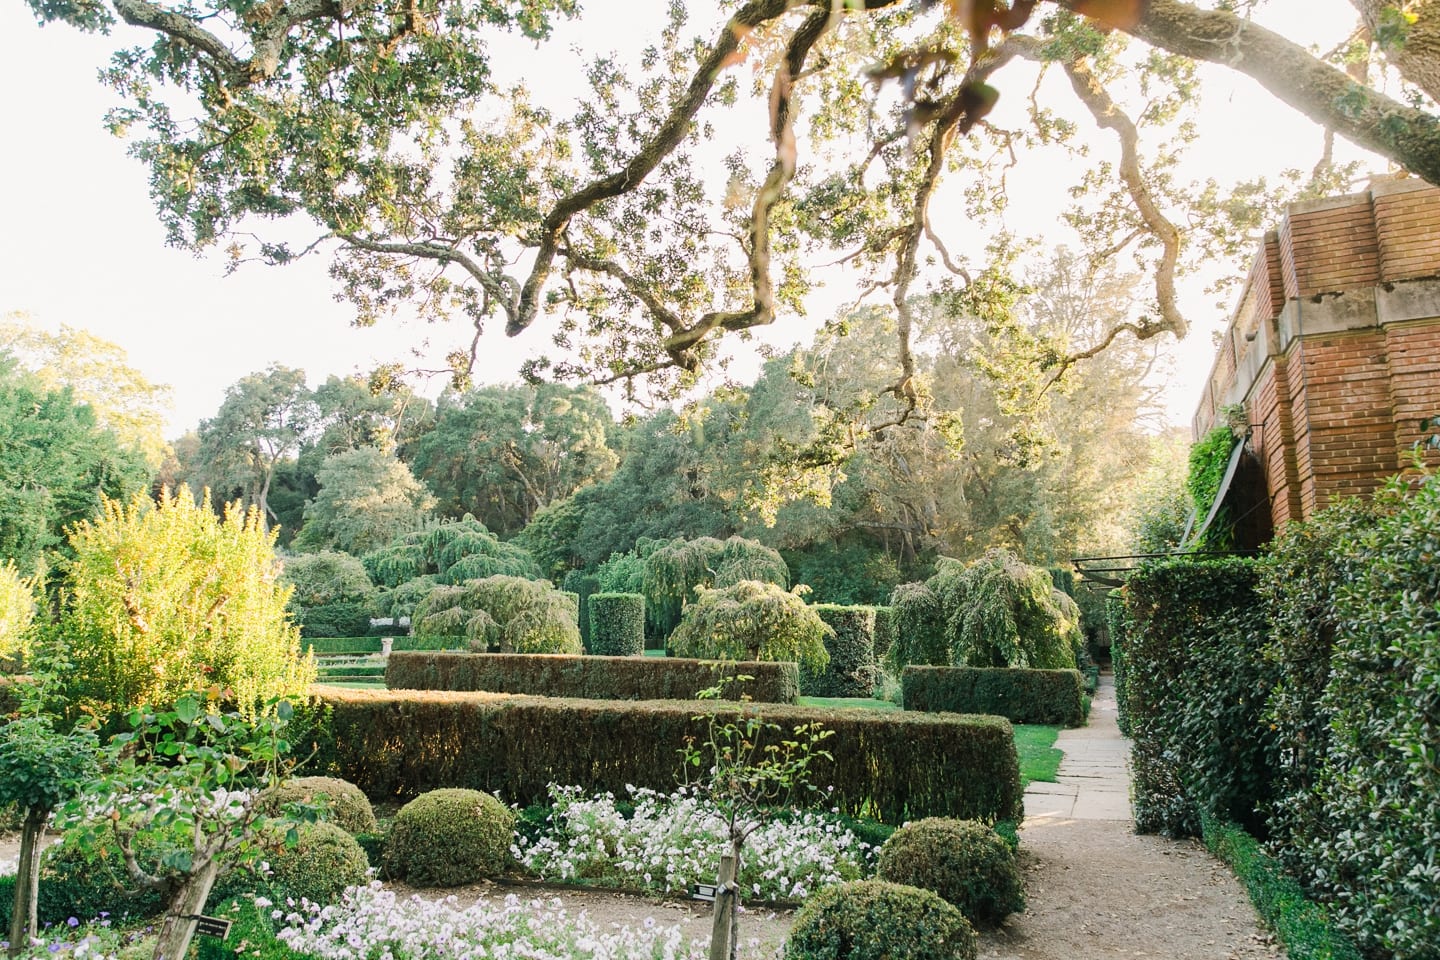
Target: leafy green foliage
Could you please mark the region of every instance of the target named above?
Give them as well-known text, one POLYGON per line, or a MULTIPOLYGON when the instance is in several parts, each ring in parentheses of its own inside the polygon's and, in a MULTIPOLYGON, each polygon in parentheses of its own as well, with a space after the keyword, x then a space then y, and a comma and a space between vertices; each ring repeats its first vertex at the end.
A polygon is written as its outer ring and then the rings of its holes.
POLYGON ((893 612, 893 639, 888 656, 891 666, 898 668, 911 664, 946 665, 950 663, 950 652, 945 636, 945 618, 939 598, 926 583, 910 583, 897 586, 890 599, 889 605, 893 612))
POLYGON ((1067 595, 1055 589, 1047 570, 1025 564, 1008 551, 992 550, 968 564, 942 557, 935 575, 924 584, 901 585, 892 596, 897 640, 890 657, 896 668, 910 664, 1065 669, 1074 667, 1083 649, 1079 609, 1067 595))
MULTIPOLYGON (((736 704, 710 702, 566 700, 546 697, 502 698, 443 693, 326 689, 322 696, 330 711, 311 738, 321 746, 315 762, 320 770, 352 780, 370 796, 411 796, 437 787, 468 786, 484 789, 521 805, 546 801, 550 783, 576 784, 588 792, 624 794, 627 784, 671 791, 682 776, 681 751, 689 738, 700 740, 707 734, 706 712, 738 715, 736 704)), ((816 761, 809 774, 821 791, 814 800, 852 816, 867 815, 893 824, 924 816, 949 816, 993 822, 1020 816, 1022 797, 1012 725, 1000 718, 752 704, 744 709, 786 729, 815 722, 836 733, 824 744, 835 759, 816 761)))
POLYGON ((958 908, 975 927, 988 928, 1001 924, 1008 915, 1025 909, 1024 889, 1013 851, 990 827, 980 822, 928 817, 901 827, 881 847, 877 868, 877 879, 930 890, 958 908))
POLYGON ((460 585, 435 587, 415 609, 412 627, 417 637, 452 637, 462 639, 479 652, 493 650, 504 653, 580 653, 582 648, 573 600, 546 581, 525 580, 519 577, 498 575, 467 581, 460 585))
POLYGON ((1203 837, 1207 848, 1230 867, 1245 887, 1258 914, 1284 947, 1286 955, 1293 960, 1360 960, 1361 955, 1354 945, 1339 932, 1323 907, 1307 898, 1299 885, 1274 858, 1268 855, 1254 838, 1237 826, 1202 816, 1203 837))
POLYGON ((242 513, 235 504, 227 508, 223 520, 183 489, 154 502, 140 495, 128 506, 106 500, 102 518, 75 525, 69 538, 74 557, 56 623, 45 639, 45 656, 68 667, 56 668, 58 690, 68 708, 111 714, 142 704, 167 703, 199 683, 216 684, 245 714, 253 714, 264 702, 278 696, 303 696, 314 677, 313 662, 300 654, 298 629, 288 620, 288 589, 278 582, 273 532, 266 534, 258 510, 242 513))
POLYGON ((866 606, 843 606, 831 604, 817 604, 812 608, 833 632, 825 641, 829 659, 824 671, 818 674, 802 669, 801 690, 808 696, 831 697, 868 697, 874 692, 879 670, 875 657, 875 608, 866 606))
POLYGON ((644 589, 648 614, 657 633, 662 636, 671 633, 679 623, 686 607, 695 601, 697 588, 734 585, 744 580, 753 580, 777 585, 783 590, 788 587, 789 572, 778 552, 755 541, 732 537, 722 542, 713 538, 703 537, 695 540, 676 540, 653 549, 644 558, 644 589))
MULTIPOLYGON (((1230 427, 1224 424, 1215 427, 1191 448, 1186 488, 1190 496, 1192 509, 1196 512, 1196 527, 1205 520, 1218 493, 1236 438, 1230 427)), ((1225 550, 1233 545, 1228 507, 1222 506, 1204 533, 1189 546, 1194 549, 1225 550)))
POLYGON ((293 542, 294 550, 309 551, 329 548, 357 555, 383 548, 396 537, 421 526, 436 501, 426 488, 395 455, 369 446, 337 453, 326 458, 316 473, 318 491, 314 499, 305 509, 305 523, 293 542))
POLYGON ((475 691, 606 700, 690 700, 720 684, 727 698, 776 703, 795 703, 798 691, 798 669, 794 663, 742 661, 705 661, 682 658, 628 656, 622 659, 577 656, 545 656, 490 654, 483 657, 449 651, 420 653, 395 649, 386 663, 385 680, 388 689, 475 691))
POLYGON ((1275 680, 1259 653, 1266 641, 1265 614, 1255 595, 1256 571, 1253 561, 1237 557, 1202 561, 1179 559, 1147 564, 1131 574, 1125 594, 1126 623, 1124 627, 1125 709, 1134 744, 1132 755, 1136 830, 1197 837, 1201 813, 1257 827, 1274 790, 1275 741, 1263 719, 1266 697, 1275 680))
POLYGON ((0 340, 6 351, 39 380, 46 390, 70 390, 76 402, 90 407, 97 425, 115 437, 121 449, 140 454, 150 472, 157 470, 169 451, 164 435, 166 410, 170 405, 171 387, 153 384, 138 370, 129 365, 126 350, 89 332, 61 325, 57 333, 48 331, 33 323, 24 313, 12 313, 0 318, 0 340))
POLYGON ((469 579, 501 574, 538 579, 539 572, 532 557, 523 548, 501 541, 474 517, 467 516, 460 520, 434 524, 403 534, 381 549, 364 555, 361 559, 374 582, 391 589, 421 577, 435 577, 440 582, 454 584, 469 579))
POLYGON ((598 655, 621 656, 635 656, 643 653, 645 612, 643 595, 622 593, 593 593, 588 598, 590 629, 589 652, 598 655))
POLYGON ((12 561, 6 560, 0 567, 0 666, 8 661, 11 666, 23 661, 30 647, 36 610, 35 585, 31 580, 21 576, 12 561))
POLYGON ((349 554, 332 550, 284 558, 281 578, 292 587, 289 606, 304 638, 362 636, 368 631, 375 590, 362 563, 349 554))
POLYGON ((43 570, 45 553, 64 544, 63 529, 99 513, 103 497, 127 498, 147 486, 150 474, 142 455, 122 448, 114 435, 98 426, 93 412, 68 389, 49 389, 36 377, 21 370, 5 355, 0 353, 0 556, 9 559, 26 577, 43 570))
POLYGON ((407 803, 395 816, 385 853, 385 873, 415 886, 458 886, 502 875, 512 863, 511 848, 514 830, 514 814, 494 797, 481 791, 453 788, 430 791, 407 803))
POLYGON ((300 803, 318 807, 321 818, 351 834, 372 833, 377 830, 377 822, 370 801, 357 786, 339 778, 320 776, 289 778, 269 793, 264 809, 266 813, 273 816, 281 812, 287 803, 300 803))
POLYGON ((1080 726, 1084 721, 1084 687, 1080 672, 1073 670, 1038 670, 1023 668, 930 667, 913 665, 905 667, 902 677, 903 707, 908 710, 945 711, 999 715, 1017 723, 1080 726))
MULTIPOLYGON (((581 487, 608 477, 619 459, 607 442, 613 419, 603 398, 591 388, 544 383, 510 386, 486 386, 469 392, 442 396, 437 408, 435 426, 416 441, 411 459, 416 475, 437 495, 439 512, 450 517, 473 514, 491 529, 508 538, 548 508, 547 526, 560 521, 553 533, 566 536, 572 523, 552 511, 581 487)), ((528 536, 553 565, 568 566, 561 540, 541 536, 539 529, 528 536)))
POLYGON ((834 633, 811 607, 807 606, 799 596, 774 584, 743 580, 733 586, 701 590, 698 602, 687 607, 682 620, 670 638, 669 647, 672 655, 708 659, 793 661, 814 672, 821 672, 830 659, 824 641, 834 633))
POLYGON ((1440 715, 1440 508, 1440 474, 1429 474, 1413 487, 1397 478, 1375 496, 1375 522, 1351 526, 1341 542, 1342 567, 1333 598, 1336 635, 1330 678, 1318 708, 1329 717, 1330 741, 1315 786, 1321 817, 1300 822, 1294 841, 1303 851, 1304 877, 1334 900, 1335 918, 1364 950, 1406 958, 1434 958, 1440 939, 1440 891, 1433 851, 1440 847, 1440 770, 1435 757, 1437 719, 1440 715))
POLYGON ((271 871, 269 885, 276 895, 307 899, 321 905, 334 902, 347 886, 362 885, 368 880, 369 863, 364 850, 351 834, 336 824, 324 821, 305 824, 298 828, 294 844, 280 842, 269 856, 271 871))
POLYGON ((797 914, 784 951, 785 960, 975 960, 978 945, 973 928, 958 909, 928 890, 877 880, 852 882, 825 888, 811 896, 797 914))

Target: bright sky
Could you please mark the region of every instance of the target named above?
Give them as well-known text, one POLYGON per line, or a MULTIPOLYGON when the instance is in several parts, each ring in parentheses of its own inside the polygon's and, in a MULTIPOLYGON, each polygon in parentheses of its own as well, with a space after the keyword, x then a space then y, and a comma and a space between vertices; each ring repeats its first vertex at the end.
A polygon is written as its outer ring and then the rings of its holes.
MULTIPOLYGON (((323 258, 279 269, 252 266, 226 278, 220 256, 201 259, 167 246, 147 194, 146 172, 103 127, 102 115, 116 100, 94 78, 108 58, 114 39, 89 36, 62 25, 39 28, 24 3, 6 0, 0 9, 0 139, 0 313, 21 310, 46 327, 82 327, 127 349, 131 363, 153 380, 174 387, 173 436, 215 413, 229 384, 274 362, 305 369, 313 386, 331 373, 346 374, 389 360, 412 361, 409 351, 434 333, 439 354, 446 352, 445 329, 392 325, 364 330, 351 328, 348 306, 336 302, 323 258)), ((1190 157, 1197 171, 1224 179, 1294 166, 1309 170, 1319 153, 1320 131, 1241 76, 1217 69, 1208 71, 1202 141, 1190 157)), ((1165 393, 1172 421, 1187 424, 1213 355, 1209 333, 1225 319, 1197 289, 1186 299, 1194 328, 1189 339, 1173 348, 1177 367, 1165 393)), ((1272 0, 1267 18, 1315 31, 1305 40, 1330 45, 1344 36, 1355 14, 1345 0, 1272 0)), ((557 51, 579 42, 623 49, 635 41, 623 28, 636 20, 628 2, 625 19, 596 16, 621 0, 590 0, 587 19, 564 28, 557 51)), ((543 329, 517 342, 488 334, 478 381, 514 381, 522 358, 545 345, 543 329)), ((826 319, 844 291, 833 290, 810 310, 816 321, 826 319)), ((781 344, 806 339, 805 331, 790 328, 774 336, 781 344)), ((1039 231, 1053 215, 1043 204, 1034 213, 1039 231)), ((1012 102, 1024 98, 1028 89, 1002 87, 1012 102)))

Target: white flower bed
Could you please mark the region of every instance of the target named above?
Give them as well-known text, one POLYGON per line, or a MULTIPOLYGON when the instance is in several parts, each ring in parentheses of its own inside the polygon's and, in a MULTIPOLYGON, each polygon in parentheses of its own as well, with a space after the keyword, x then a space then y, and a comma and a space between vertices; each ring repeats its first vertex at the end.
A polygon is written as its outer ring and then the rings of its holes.
POLYGON ((708 946, 704 940, 685 944, 679 927, 660 926, 648 917, 640 927, 603 930, 583 913, 569 916, 558 900, 523 903, 512 894, 501 905, 483 900, 462 908, 454 895, 436 903, 414 896, 404 901, 375 881, 367 887, 350 888, 340 903, 322 908, 302 900, 299 909, 272 911, 278 939, 297 952, 322 960, 641 960, 704 960, 708 946))
MULTIPOLYGON (((727 848, 725 825, 715 807, 684 789, 670 796, 642 788, 628 787, 636 810, 628 819, 617 808, 613 794, 587 798, 578 787, 550 787, 554 807, 549 830, 534 842, 518 842, 513 852, 524 865, 544 879, 567 881, 594 879, 619 886, 665 893, 686 893, 692 883, 714 882, 721 853, 727 848)), ((875 851, 842 826, 816 813, 806 812, 791 819, 763 824, 747 839, 739 880, 744 898, 770 900, 801 900, 816 889, 873 874, 875 851)))

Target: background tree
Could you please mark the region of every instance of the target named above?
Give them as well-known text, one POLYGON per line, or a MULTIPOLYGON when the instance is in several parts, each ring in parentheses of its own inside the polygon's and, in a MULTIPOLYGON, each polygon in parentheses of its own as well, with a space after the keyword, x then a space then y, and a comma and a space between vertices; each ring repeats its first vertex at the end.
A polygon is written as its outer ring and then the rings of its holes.
POLYGON ((434 428, 416 440, 412 463, 415 473, 436 493, 441 514, 454 517, 472 513, 500 536, 510 536, 525 526, 537 512, 564 499, 586 484, 603 479, 612 472, 618 459, 607 443, 613 419, 603 399, 593 391, 543 383, 535 386, 487 386, 467 393, 442 397, 437 408, 434 428))
POLYGON ((77 401, 89 405, 99 425, 114 434, 123 449, 140 452, 150 470, 157 471, 170 451, 164 437, 165 416, 171 405, 171 387, 153 384, 129 364, 125 349, 88 332, 62 325, 55 334, 38 327, 25 313, 13 312, 0 319, 0 340, 13 357, 50 389, 70 388, 77 401))
POLYGON ((64 528, 98 513, 103 497, 127 497, 148 485, 149 472, 140 452, 123 450, 113 433, 99 427, 89 406, 78 402, 70 389, 49 389, 36 377, 17 368, 13 360, 0 353, 0 557, 10 558, 26 576, 42 568, 44 551, 62 546, 64 528))
POLYGON ((229 239, 233 256, 284 263, 323 249, 363 324, 409 303, 428 319, 457 318, 469 327, 450 359, 461 380, 469 373, 487 322, 516 335, 545 318, 564 357, 536 359, 527 372, 671 393, 689 388, 718 355, 717 340, 800 315, 816 260, 835 260, 865 300, 893 308, 893 344, 869 389, 894 407, 874 406, 840 448, 909 423, 938 423, 943 413, 916 366, 914 305, 948 290, 984 298, 1001 288, 981 279, 991 269, 1009 270, 1004 212, 1012 166, 1047 150, 1069 156, 1076 202, 1062 213, 1090 262, 1135 259, 1155 294, 1094 339, 1031 355, 1045 381, 1121 338, 1185 334, 1176 278, 1217 251, 1234 251, 1287 196, 1335 187, 1344 177, 1324 155, 1313 176, 1225 185, 1176 174, 1198 88, 1194 62, 1209 61, 1244 73, 1318 125, 1437 183, 1440 179, 1432 36, 1440 15, 1434 3, 1356 2, 1368 32, 1322 56, 1247 17, 1255 5, 1077 0, 943 5, 887 0, 860 5, 754 0, 690 26, 683 3, 656 17, 637 69, 608 55, 592 59, 571 106, 552 111, 494 74, 491 35, 509 29, 543 43, 556 17, 579 15, 570 0, 529 0, 500 10, 428 4, 398 18, 384 5, 255 8, 238 17, 221 4, 159 6, 121 0, 53 4, 30 0, 38 18, 100 32, 119 20, 156 34, 155 45, 122 56, 104 77, 125 99, 111 126, 143 131, 133 150, 150 167, 153 195, 173 241, 201 248, 229 239), (245 239, 259 221, 302 211, 316 226, 314 242, 298 248, 273 238, 245 239), (717 164, 723 118, 749 108, 766 120, 717 164), (1000 90, 1036 90, 1015 122, 993 120, 1000 90), (941 195, 953 198, 960 214, 941 224, 931 213, 941 195), (952 223, 995 240, 988 251, 969 241, 952 223), (195 106, 196 123, 173 122, 178 103, 195 106), (1091 150, 1076 135, 1101 130, 1091 150))
POLYGON ((414 478, 408 467, 393 455, 372 447, 363 447, 331 455, 325 460, 316 476, 319 489, 314 500, 305 509, 305 524, 292 543, 296 550, 307 551, 331 548, 357 555, 379 549, 401 534, 419 528, 428 516, 436 501, 425 485, 414 478))
POLYGON ((278 466, 297 451, 313 429, 317 411, 302 371, 274 364, 264 372, 248 375, 228 388, 223 403, 214 417, 200 422, 199 431, 198 471, 190 481, 211 490, 218 504, 239 497, 247 505, 256 506, 266 526, 280 519, 269 501, 278 466))

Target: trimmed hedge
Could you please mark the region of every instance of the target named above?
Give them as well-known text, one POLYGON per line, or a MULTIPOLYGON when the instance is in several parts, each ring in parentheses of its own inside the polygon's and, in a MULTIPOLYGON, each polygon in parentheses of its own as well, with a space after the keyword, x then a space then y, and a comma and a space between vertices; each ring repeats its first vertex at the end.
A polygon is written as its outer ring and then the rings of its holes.
POLYGON ((324 638, 351 637, 363 634, 369 630, 372 608, 370 600, 341 600, 301 608, 296 611, 296 619, 300 624, 302 638, 324 638))
MULTIPOLYGON (((632 703, 516 697, 475 693, 376 691, 327 688, 317 691, 324 704, 316 727, 295 739, 316 744, 319 771, 355 782, 373 799, 395 800, 443 787, 481 789, 521 805, 546 802, 550 783, 575 784, 590 793, 609 791, 622 796, 628 785, 671 791, 684 777, 681 749, 689 737, 704 742, 711 715, 738 717, 736 705, 712 702, 644 701, 632 703)), ((787 737, 795 726, 818 722, 835 733, 824 744, 831 758, 816 757, 808 770, 817 803, 849 815, 866 815, 894 824, 933 815, 993 822, 1022 816, 1022 794, 1012 726, 1002 718, 762 705, 744 711, 780 725, 787 737)))
POLYGON ((874 654, 877 663, 883 660, 888 654, 895 641, 895 632, 894 609, 887 605, 875 607, 874 654))
POLYGON ((1013 722, 1032 724, 1052 724, 1075 727, 1084 723, 1084 679, 1078 670, 1040 670, 1036 669, 909 666, 902 673, 903 708, 907 710, 991 714, 1005 717, 1013 722))
POLYGON ((1274 733, 1263 719, 1267 695, 1275 684, 1275 668, 1260 655, 1268 640, 1265 611, 1256 594, 1257 569, 1253 560, 1243 558, 1173 559, 1140 566, 1127 579, 1123 644, 1126 694, 1121 701, 1134 743, 1131 756, 1136 831, 1174 836, 1199 836, 1202 812, 1263 834, 1263 811, 1274 795, 1277 764, 1274 733))
POLYGON ((322 637, 302 639, 301 646, 302 653, 311 652, 318 656, 348 654, 380 653, 382 649, 382 637, 346 636, 344 637, 322 637))
POLYGON ((798 696, 798 673, 795 663, 742 661, 738 662, 634 656, 613 657, 533 654, 478 654, 447 652, 392 652, 384 672, 388 689, 399 690, 479 692, 604 700, 694 700, 701 691, 717 686, 724 677, 747 676, 753 679, 726 683, 723 696, 731 700, 743 697, 760 702, 793 704, 798 696))
POLYGON ((1233 824, 1218 822, 1207 816, 1202 816, 1203 837, 1207 848, 1219 859, 1228 864, 1244 885, 1257 912, 1283 945, 1289 960, 1362 960, 1358 949, 1336 929, 1323 907, 1307 898, 1297 882, 1277 862, 1262 851, 1258 842, 1241 828, 1233 824))
POLYGON ((598 592, 589 596, 589 638, 587 652, 602 656, 632 656, 644 654, 645 603, 642 594, 598 592))
POLYGON ((807 696, 852 698, 873 696, 878 670, 874 655, 876 618, 874 607, 817 604, 813 608, 823 622, 832 628, 834 636, 825 639, 825 646, 830 658, 824 670, 819 672, 802 667, 800 680, 801 692, 807 696))

